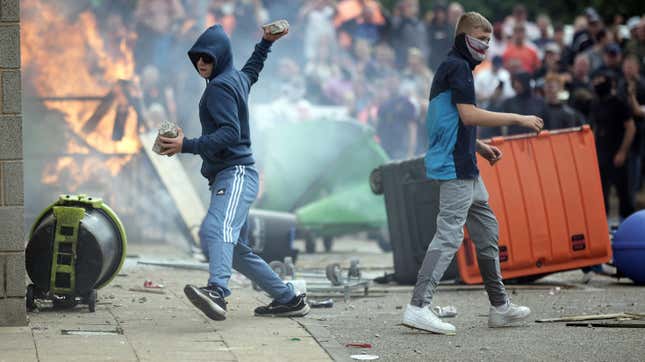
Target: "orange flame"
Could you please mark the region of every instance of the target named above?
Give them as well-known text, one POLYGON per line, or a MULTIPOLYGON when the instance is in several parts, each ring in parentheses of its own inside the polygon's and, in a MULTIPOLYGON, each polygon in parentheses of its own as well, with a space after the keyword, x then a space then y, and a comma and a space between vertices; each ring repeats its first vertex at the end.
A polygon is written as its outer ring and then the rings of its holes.
MULTIPOLYGON (((23 72, 25 79, 41 97, 66 97, 89 96, 104 97, 111 92, 119 93, 117 81, 134 79, 135 64, 131 44, 136 37, 131 33, 100 35, 95 14, 87 10, 71 20, 67 18, 55 2, 40 0, 21 1, 23 23, 21 27, 22 45, 21 49, 23 72)), ((55 184, 64 173, 81 182, 89 178, 91 167, 106 168, 112 176, 116 175, 141 147, 138 135, 136 111, 130 106, 124 118, 123 137, 116 141, 112 139, 118 106, 123 104, 123 97, 117 96, 114 103, 98 119, 96 125, 86 132, 83 127, 96 111, 100 101, 44 101, 46 108, 62 113, 69 128, 81 142, 71 139, 64 150, 69 154, 81 154, 90 155, 94 153, 113 155, 106 163, 102 158, 87 157, 86 161, 78 161, 71 157, 60 157, 56 163, 46 167, 43 173, 44 184, 55 184)))
POLYGON ((89 179, 96 183, 102 183, 109 187, 112 177, 116 176, 125 164, 131 161, 133 155, 126 156, 114 156, 110 157, 106 160, 96 156, 86 156, 81 159, 77 159, 71 156, 65 156, 58 158, 56 162, 47 164, 43 172, 42 184, 55 186, 63 184, 66 192, 85 192, 81 188, 89 179), (108 167, 96 167, 104 163, 108 167))

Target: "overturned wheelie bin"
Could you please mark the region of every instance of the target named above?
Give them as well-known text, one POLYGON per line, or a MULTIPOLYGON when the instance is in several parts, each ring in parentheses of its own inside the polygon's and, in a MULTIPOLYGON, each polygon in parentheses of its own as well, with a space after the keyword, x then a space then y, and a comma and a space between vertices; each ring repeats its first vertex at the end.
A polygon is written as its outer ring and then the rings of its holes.
POLYGON ((255 204, 255 208, 296 214, 299 231, 305 240, 307 252, 315 252, 317 237, 322 238, 326 252, 331 249, 334 238, 358 232, 367 232, 370 239, 375 239, 384 250, 390 249, 387 234, 387 220, 383 197, 372 194, 367 181, 371 170, 388 161, 388 156, 374 138, 374 130, 353 120, 318 119, 296 123, 279 123, 261 130, 262 135, 254 145, 258 163, 263 178, 264 191, 255 204))
POLYGON ((26 300, 28 311, 36 308, 36 299, 51 300, 55 308, 70 308, 79 304, 87 304, 90 312, 94 312, 97 298, 97 290, 108 284, 118 273, 125 259, 127 240, 123 225, 111 208, 100 199, 81 195, 64 195, 43 211, 32 227, 26 251, 26 270, 33 284, 28 285, 26 300))

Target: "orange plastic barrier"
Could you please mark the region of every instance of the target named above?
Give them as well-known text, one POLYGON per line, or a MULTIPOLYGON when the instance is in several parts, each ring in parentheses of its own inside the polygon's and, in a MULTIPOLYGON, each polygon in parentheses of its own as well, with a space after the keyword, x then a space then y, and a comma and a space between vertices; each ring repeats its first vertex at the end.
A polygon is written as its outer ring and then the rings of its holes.
MULTIPOLYGON (((478 160, 479 169, 490 195, 489 202, 499 221, 499 251, 502 274, 505 279, 545 274, 604 263, 610 260, 611 248, 593 133, 588 125, 584 127, 553 132, 543 131, 539 136, 520 136, 492 139, 491 144, 497 146, 503 153, 503 159, 492 167, 483 159, 478 160)), ((474 245, 466 233, 463 247, 458 250, 457 259, 461 279, 468 284, 482 283, 474 245)))

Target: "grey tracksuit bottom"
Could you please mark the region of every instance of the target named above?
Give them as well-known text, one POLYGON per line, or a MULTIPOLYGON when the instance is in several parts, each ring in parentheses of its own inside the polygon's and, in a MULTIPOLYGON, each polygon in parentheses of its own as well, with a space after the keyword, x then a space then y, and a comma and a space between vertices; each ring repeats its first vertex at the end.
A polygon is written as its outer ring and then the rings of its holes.
POLYGON ((433 181, 439 184, 440 190, 439 211, 436 222, 436 232, 430 244, 418 275, 417 281, 410 304, 422 307, 430 304, 438 283, 455 255, 464 238, 463 226, 467 226, 470 236, 476 247, 479 267, 490 302, 494 306, 504 305, 508 299, 502 280, 498 255, 498 223, 488 203, 488 193, 480 177, 476 179, 459 179, 444 181, 433 181))

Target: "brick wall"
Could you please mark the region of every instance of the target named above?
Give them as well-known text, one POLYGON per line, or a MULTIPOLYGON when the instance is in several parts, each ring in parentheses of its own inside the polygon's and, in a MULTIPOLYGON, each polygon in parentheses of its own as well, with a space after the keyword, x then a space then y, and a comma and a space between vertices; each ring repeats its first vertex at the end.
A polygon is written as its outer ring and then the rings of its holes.
POLYGON ((24 206, 22 146, 21 85, 20 60, 20 45, 19 0, 0 0, 0 326, 15 325, 26 325, 25 305, 24 230, 23 224, 24 206))

